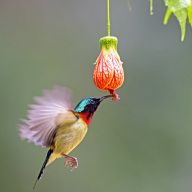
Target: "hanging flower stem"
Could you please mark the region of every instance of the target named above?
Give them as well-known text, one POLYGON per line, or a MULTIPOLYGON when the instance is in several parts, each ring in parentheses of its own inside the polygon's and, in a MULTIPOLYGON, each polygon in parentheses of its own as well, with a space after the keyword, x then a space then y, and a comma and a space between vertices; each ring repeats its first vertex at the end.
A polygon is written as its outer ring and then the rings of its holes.
POLYGON ((110 22, 110 0, 107 0, 107 35, 110 36, 110 27, 111 29, 110 22))
POLYGON ((150 15, 153 15, 153 0, 150 0, 150 15))

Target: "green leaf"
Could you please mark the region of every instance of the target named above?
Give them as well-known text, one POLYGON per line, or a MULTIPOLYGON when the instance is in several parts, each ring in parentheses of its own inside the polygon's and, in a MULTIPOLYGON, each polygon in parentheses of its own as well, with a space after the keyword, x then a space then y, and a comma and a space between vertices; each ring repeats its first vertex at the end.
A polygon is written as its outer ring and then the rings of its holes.
POLYGON ((167 10, 165 14, 163 24, 167 25, 165 24, 167 24, 170 17, 172 13, 171 9, 167 8, 167 10))
MULTIPOLYGON (((186 29, 187 17, 192 28, 192 0, 164 0, 165 5, 167 8, 164 18, 163 23, 164 24, 166 25, 168 22, 171 15, 174 14, 174 15, 178 21, 180 26, 181 32, 181 41, 184 41, 185 37, 186 29)), ((150 2, 150 13, 152 16, 153 12, 153 0, 149 0, 150 2)))
POLYGON ((187 13, 187 9, 185 8, 182 9, 178 11, 175 11, 174 14, 179 22, 181 30, 181 41, 184 41, 186 30, 187 13))
POLYGON ((192 28, 192 2, 188 9, 188 14, 189 22, 192 28))
POLYGON ((168 6, 171 10, 173 12, 177 11, 184 8, 188 8, 190 6, 191 0, 164 0, 166 6, 168 6))
POLYGON ((172 13, 174 14, 178 21, 180 25, 181 31, 181 41, 184 41, 186 30, 186 25, 187 17, 189 18, 189 22, 192 27, 192 0, 164 0, 165 4, 167 7, 167 11, 166 11, 163 23, 166 24, 167 24, 170 17, 172 13))

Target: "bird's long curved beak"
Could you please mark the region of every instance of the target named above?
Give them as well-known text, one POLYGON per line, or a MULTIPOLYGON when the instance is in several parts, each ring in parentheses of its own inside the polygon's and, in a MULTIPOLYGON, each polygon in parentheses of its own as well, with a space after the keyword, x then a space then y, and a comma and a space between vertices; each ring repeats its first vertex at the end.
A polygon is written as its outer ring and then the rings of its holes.
POLYGON ((105 95, 107 96, 100 97, 100 102, 108 98, 112 97, 112 95, 105 95))

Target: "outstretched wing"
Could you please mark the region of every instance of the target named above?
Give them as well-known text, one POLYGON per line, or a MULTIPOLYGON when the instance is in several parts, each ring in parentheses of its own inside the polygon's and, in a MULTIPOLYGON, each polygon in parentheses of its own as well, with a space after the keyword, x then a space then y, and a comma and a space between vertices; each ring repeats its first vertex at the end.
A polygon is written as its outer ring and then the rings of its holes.
POLYGON ((50 90, 46 90, 44 91, 44 95, 41 97, 37 97, 35 98, 36 104, 32 105, 30 105, 30 108, 28 112, 27 119, 23 120, 21 125, 20 128, 20 134, 21 138, 26 139, 30 142, 43 147, 47 147, 51 145, 55 132, 56 129, 60 121, 65 122, 65 119, 67 122, 71 122, 76 120, 76 117, 70 110, 72 106, 70 100, 70 91, 66 88, 58 86, 57 86, 50 90))

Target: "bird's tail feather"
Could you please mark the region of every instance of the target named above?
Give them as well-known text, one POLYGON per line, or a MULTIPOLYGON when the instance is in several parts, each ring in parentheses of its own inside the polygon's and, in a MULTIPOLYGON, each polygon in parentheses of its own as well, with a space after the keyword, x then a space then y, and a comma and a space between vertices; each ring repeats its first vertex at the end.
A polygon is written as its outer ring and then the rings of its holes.
POLYGON ((37 178, 33 187, 34 190, 35 188, 35 187, 37 183, 41 178, 43 174, 43 172, 51 156, 53 152, 52 148, 51 150, 50 148, 49 151, 48 151, 45 159, 39 173, 37 178))
POLYGON ((62 155, 58 154, 53 152, 48 160, 47 165, 47 166, 52 163, 52 162, 58 158, 62 157, 62 155))

